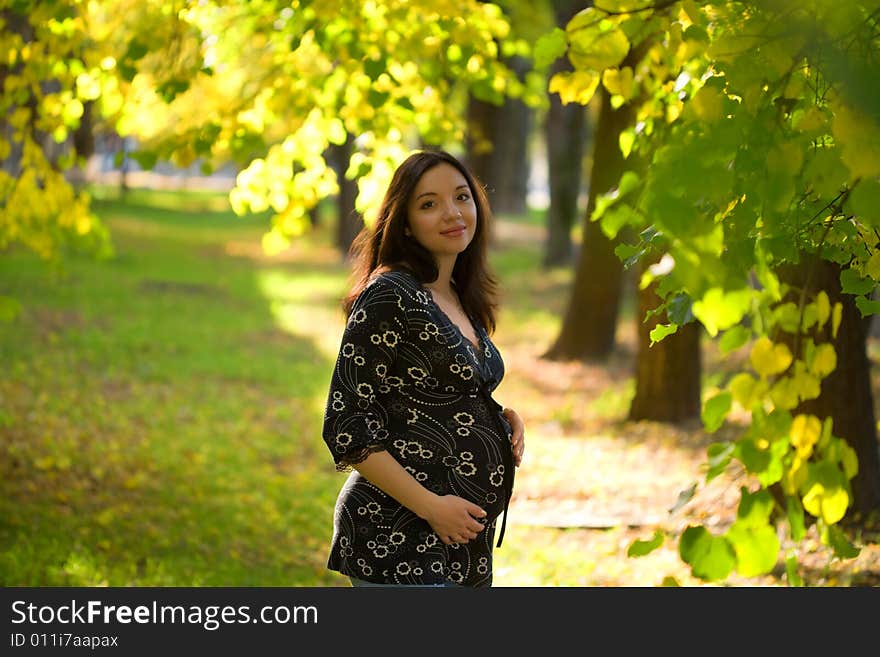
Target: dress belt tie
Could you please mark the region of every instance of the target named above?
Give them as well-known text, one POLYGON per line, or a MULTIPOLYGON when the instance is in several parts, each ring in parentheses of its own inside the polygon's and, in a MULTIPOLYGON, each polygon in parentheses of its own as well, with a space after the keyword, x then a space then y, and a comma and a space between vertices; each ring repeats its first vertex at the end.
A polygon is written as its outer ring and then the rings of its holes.
POLYGON ((504 478, 506 484, 504 493, 505 497, 504 508, 502 514, 502 523, 500 528, 496 547, 501 547, 506 527, 507 514, 510 500, 512 495, 515 471, 515 466, 511 447, 509 440, 512 436, 512 427, 503 414, 503 407, 492 397, 490 393, 481 388, 480 391, 487 399, 496 410, 496 416, 500 423, 503 433, 508 436, 508 443, 505 450, 502 450, 506 470, 504 478))

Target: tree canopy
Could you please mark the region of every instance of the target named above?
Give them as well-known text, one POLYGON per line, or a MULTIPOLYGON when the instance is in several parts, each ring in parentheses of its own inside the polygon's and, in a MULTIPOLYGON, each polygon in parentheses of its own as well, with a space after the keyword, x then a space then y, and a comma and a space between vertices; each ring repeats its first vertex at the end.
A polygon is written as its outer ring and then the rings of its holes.
MULTIPOLYGON (((853 2, 774 0, 760 2, 639 0, 601 0, 578 14, 565 27, 544 36, 536 49, 549 58, 566 52, 575 70, 554 75, 549 88, 567 102, 587 103, 602 83, 617 104, 638 102, 636 123, 619 138, 625 157, 637 151, 650 165, 625 171, 617 186, 598 203, 592 217, 610 237, 627 227, 640 239, 618 246, 618 255, 630 265, 649 254, 660 261, 648 269, 640 285, 656 281, 671 323, 656 327, 651 337, 658 342, 688 321, 699 320, 725 353, 749 344, 748 366, 716 390, 703 404, 705 429, 714 433, 736 407, 750 417, 747 427, 736 441, 716 443, 709 451, 707 481, 720 474, 733 458, 742 464, 759 487, 742 489, 737 522, 720 536, 701 526, 690 527, 679 540, 679 553, 705 579, 723 579, 734 570, 746 576, 770 571, 782 546, 770 519, 774 501, 768 489, 777 484, 784 490, 788 535, 796 541, 804 537, 805 512, 820 525, 823 540, 834 546, 839 557, 855 552, 838 527, 853 499, 849 483, 859 468, 852 448, 835 435, 829 419, 794 412, 800 403, 819 396, 821 381, 837 367, 835 347, 816 336, 826 327, 835 338, 841 318, 841 304, 832 305, 825 290, 813 295, 791 287, 778 273, 781 266, 800 263, 809 255, 840 264, 842 290, 852 295, 864 316, 880 309, 871 294, 880 278, 880 93, 880 64, 877 60, 880 2, 864 0, 853 2), (641 53, 635 66, 620 66, 631 49, 641 53), (801 348, 792 350, 783 336, 789 334, 801 348)), ((796 558, 789 554, 790 577, 797 582, 796 558)), ((635 553, 655 546, 657 541, 632 546, 635 553)))
MULTIPOLYGON (((529 42, 512 33, 510 20, 499 5, 471 0, 465 2, 384 0, 378 3, 343 0, 296 1, 284 6, 272 1, 107 0, 102 2, 67 0, 38 3, 4 0, 0 5, 4 56, 2 63, 4 124, 0 152, 19 155, 2 175, 2 244, 22 243, 45 258, 56 257, 75 241, 108 249, 107 233, 89 210, 88 196, 73 189, 63 174, 81 158, 67 139, 80 125, 86 103, 94 104, 97 122, 139 143, 135 158, 147 169, 162 159, 184 167, 198 160, 206 172, 231 161, 241 169, 230 199, 237 213, 273 211, 272 225, 263 243, 269 252, 281 249, 306 228, 308 210, 339 188, 335 173, 323 156, 328 147, 354 136, 357 146, 346 175, 359 181, 358 210, 371 208, 401 157, 414 146, 463 143, 466 94, 495 103, 510 95, 537 106, 546 101, 544 74, 532 73, 522 82, 504 63, 505 56, 530 54, 529 42)), ((529 12, 519 12, 519 24, 528 24, 529 12)))

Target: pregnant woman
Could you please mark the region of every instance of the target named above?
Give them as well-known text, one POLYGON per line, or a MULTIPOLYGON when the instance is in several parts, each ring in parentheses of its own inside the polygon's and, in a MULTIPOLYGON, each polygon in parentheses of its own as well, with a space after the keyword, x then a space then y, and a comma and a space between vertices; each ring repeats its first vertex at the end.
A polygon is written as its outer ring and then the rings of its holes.
POLYGON ((365 228, 353 245, 354 284, 343 304, 348 317, 329 390, 322 434, 338 470, 351 472, 338 495, 328 567, 349 577, 353 586, 491 586, 496 520, 502 519, 497 543, 500 547, 516 468, 520 465, 524 448, 524 424, 516 412, 499 404, 491 395, 504 376, 504 361, 489 336, 495 327, 495 282, 486 262, 491 213, 485 192, 468 169, 448 152, 431 150, 412 153, 395 172, 373 227, 365 228))

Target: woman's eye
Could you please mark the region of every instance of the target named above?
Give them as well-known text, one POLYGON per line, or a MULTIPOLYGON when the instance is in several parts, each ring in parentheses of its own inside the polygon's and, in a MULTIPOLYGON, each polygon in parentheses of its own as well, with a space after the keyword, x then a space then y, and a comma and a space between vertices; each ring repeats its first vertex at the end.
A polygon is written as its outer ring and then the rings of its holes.
POLYGON ((459 195, 458 199, 462 201, 465 201, 470 200, 470 195, 466 193, 463 193, 459 195))
POLYGON ((424 209, 428 209, 433 206, 433 201, 426 201, 426 202, 422 204, 421 208, 424 209))

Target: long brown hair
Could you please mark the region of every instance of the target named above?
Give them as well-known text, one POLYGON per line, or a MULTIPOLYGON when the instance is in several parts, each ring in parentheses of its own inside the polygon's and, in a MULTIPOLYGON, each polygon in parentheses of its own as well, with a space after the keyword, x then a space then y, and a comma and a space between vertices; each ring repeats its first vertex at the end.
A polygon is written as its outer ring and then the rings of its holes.
POLYGON ((408 202, 418 182, 426 171, 442 163, 450 164, 464 176, 475 201, 477 218, 474 236, 465 250, 458 254, 452 273, 455 289, 466 312, 481 322, 488 332, 493 332, 496 326, 497 282, 488 265, 487 252, 492 216, 486 192, 474 174, 454 156, 443 150, 421 150, 410 155, 400 164, 394 173, 373 226, 365 226, 352 243, 349 253, 353 266, 351 289, 343 301, 343 308, 348 315, 355 300, 373 276, 384 271, 406 269, 423 284, 436 281, 439 271, 433 255, 414 239, 404 234, 408 223, 408 202))

